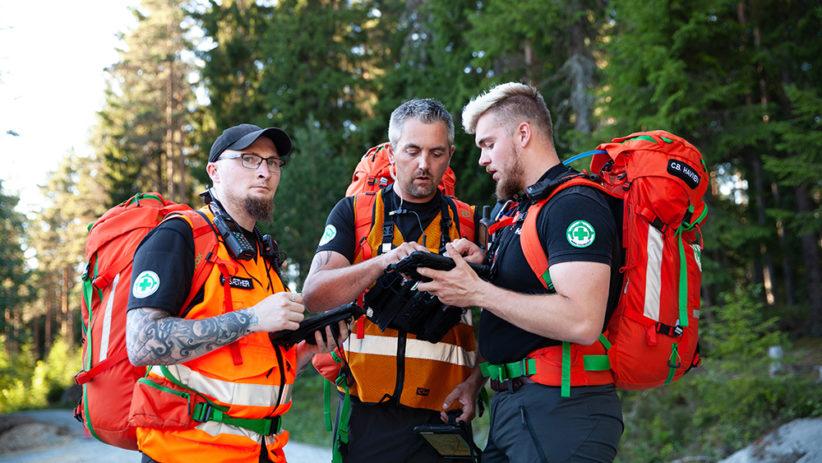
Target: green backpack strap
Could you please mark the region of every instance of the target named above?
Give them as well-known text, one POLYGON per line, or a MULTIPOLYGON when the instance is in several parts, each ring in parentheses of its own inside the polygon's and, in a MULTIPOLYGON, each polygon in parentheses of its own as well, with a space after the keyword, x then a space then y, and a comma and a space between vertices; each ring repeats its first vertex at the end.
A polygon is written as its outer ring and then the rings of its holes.
POLYGON ((334 442, 332 448, 332 463, 343 463, 342 446, 349 444, 349 424, 351 412, 351 406, 350 389, 348 383, 348 376, 342 368, 336 382, 337 386, 342 387, 344 392, 344 396, 334 437, 334 442))
MULTIPOLYGON (((326 431, 332 431, 331 408, 331 391, 332 381, 325 379, 323 382, 323 397, 324 407, 323 411, 326 431)), ((342 360, 333 349, 330 353, 331 358, 338 364, 342 364, 342 360)))
MULTIPOLYGON (((238 427, 266 436, 278 433, 282 428, 282 420, 280 416, 269 418, 252 419, 246 418, 239 418, 228 415, 228 407, 218 405, 196 390, 187 386, 174 376, 165 365, 160 365, 159 368, 166 379, 177 386, 198 396, 205 401, 196 405, 192 412, 192 419, 199 422, 213 421, 238 427)), ((156 383, 146 377, 138 380, 150 386, 180 395, 187 393, 174 392, 156 383)))

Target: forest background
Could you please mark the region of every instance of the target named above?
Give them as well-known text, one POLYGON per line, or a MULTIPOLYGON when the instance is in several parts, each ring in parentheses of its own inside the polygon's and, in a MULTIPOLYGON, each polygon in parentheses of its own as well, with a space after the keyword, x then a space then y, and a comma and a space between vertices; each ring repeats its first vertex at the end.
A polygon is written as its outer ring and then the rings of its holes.
MULTIPOLYGON (((723 0, 521 0, 360 0, 205 1, 142 0, 133 12, 136 20, 117 45, 119 58, 107 71, 106 102, 98 117, 89 152, 67 153, 41 189, 48 204, 28 216, 15 209, 19 199, 0 188, 0 250, 0 412, 57 405, 68 400, 63 392, 80 366, 80 283, 87 226, 106 209, 141 191, 160 191, 166 198, 196 204, 206 180, 204 168, 209 146, 223 128, 243 122, 282 127, 293 136, 296 153, 282 175, 273 222, 265 224, 289 256, 289 275, 298 290, 307 270, 329 209, 342 197, 356 161, 369 147, 386 140, 388 115, 402 100, 430 96, 443 102, 458 122, 467 100, 496 83, 517 80, 535 85, 543 94, 555 120, 555 143, 563 159, 617 136, 641 130, 665 129, 685 137, 700 148, 712 176, 703 256, 702 367, 677 384, 653 391, 623 394, 626 428, 619 461, 664 461, 691 456, 710 462, 743 446, 772 427, 795 418, 822 415, 822 262, 820 258, 822 129, 822 4, 813 1, 723 0)), ((493 204, 493 184, 478 164, 472 138, 458 130, 452 164, 458 176, 457 195, 477 205, 493 204)), ((319 378, 306 373, 296 391, 295 408, 286 420, 295 440, 326 444, 330 438, 320 431, 319 378)))

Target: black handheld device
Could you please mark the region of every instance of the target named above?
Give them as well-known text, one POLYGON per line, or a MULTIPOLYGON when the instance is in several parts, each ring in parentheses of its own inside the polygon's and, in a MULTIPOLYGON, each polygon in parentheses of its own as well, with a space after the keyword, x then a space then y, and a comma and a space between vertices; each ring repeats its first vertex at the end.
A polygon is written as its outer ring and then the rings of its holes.
POLYGON ((481 451, 475 443, 473 438, 471 426, 455 419, 461 414, 461 410, 447 412, 449 422, 440 424, 426 424, 415 426, 412 430, 426 441, 439 455, 445 462, 480 462, 481 451))
MULTIPOLYGON (((430 279, 424 277, 417 272, 417 268, 421 267, 447 271, 453 269, 456 265, 452 258, 424 251, 415 251, 396 263, 388 266, 386 272, 398 272, 406 275, 411 279, 415 281, 430 281, 430 279)), ((490 275, 490 270, 488 266, 477 264, 468 264, 482 279, 488 279, 490 275)))
POLYGON ((331 330, 336 339, 340 335, 339 331, 338 322, 344 320, 351 319, 359 316, 363 313, 361 308, 355 303, 350 303, 335 308, 314 316, 304 319, 297 330, 291 331, 281 331, 270 334, 270 338, 274 343, 285 347, 289 347, 302 341, 306 340, 309 344, 316 345, 316 341, 313 332, 320 331, 324 341, 329 342, 326 338, 325 331, 325 326, 331 326, 331 330))

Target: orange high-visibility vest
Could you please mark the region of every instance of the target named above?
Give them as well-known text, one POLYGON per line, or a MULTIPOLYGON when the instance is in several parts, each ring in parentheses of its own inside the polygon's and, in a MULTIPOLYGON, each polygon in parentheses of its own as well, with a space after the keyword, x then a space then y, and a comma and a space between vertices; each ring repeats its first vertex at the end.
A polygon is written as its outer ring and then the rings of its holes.
MULTIPOLYGON (((470 311, 466 311, 460 323, 450 329, 439 343, 417 340, 415 335, 407 333, 403 343, 397 330, 388 328, 384 331, 364 317, 358 320, 354 331, 344 346, 354 384, 349 391, 362 402, 383 402, 393 398, 402 405, 439 411, 447 395, 468 377, 476 362, 477 352, 470 311)), ((382 191, 358 194, 354 199, 356 247, 355 264, 376 255, 383 243, 384 205, 382 191)), ((451 219, 448 242, 462 236, 474 240, 473 208, 454 199, 457 211, 448 208, 451 219)), ((440 212, 424 231, 427 247, 433 252, 438 253, 441 237, 440 212)), ((406 241, 395 225, 392 244, 395 248, 406 241)))
MULTIPOLYGON (((256 419, 278 417, 291 408, 291 392, 297 369, 296 348, 274 348, 267 333, 256 332, 246 335, 235 342, 192 360, 176 365, 169 365, 166 372, 159 366, 150 367, 147 379, 164 387, 178 391, 186 391, 167 378, 168 372, 180 383, 226 409, 225 414, 232 418, 256 419)), ((242 427, 216 421, 196 421, 191 428, 176 430, 175 426, 137 427, 138 448, 148 456, 163 463, 186 462, 258 462, 263 441, 270 460, 278 463, 286 461, 283 449, 288 440, 288 432, 273 430, 271 435, 262 435, 242 427)), ((221 315, 235 309, 249 308, 271 294, 284 291, 284 286, 275 270, 262 256, 259 249, 255 260, 240 261, 232 260, 221 239, 215 256, 203 256, 215 259, 215 265, 204 286, 203 300, 184 315, 186 319, 202 319, 221 315), (246 284, 231 286, 232 277, 243 279, 246 284)), ((144 388, 143 392, 150 396, 140 402, 142 407, 161 407, 169 394, 158 388, 144 388)), ((203 208, 211 220, 210 210, 203 208)))

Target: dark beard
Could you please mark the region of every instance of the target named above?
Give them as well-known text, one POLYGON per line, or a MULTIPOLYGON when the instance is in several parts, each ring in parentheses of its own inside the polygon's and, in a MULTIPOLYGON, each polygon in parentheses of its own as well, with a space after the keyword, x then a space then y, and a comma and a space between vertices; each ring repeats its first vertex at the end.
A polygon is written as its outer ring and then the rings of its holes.
POLYGON ((250 197, 246 197, 243 202, 243 206, 246 212, 257 222, 266 222, 271 220, 273 215, 273 209, 274 205, 272 200, 266 200, 250 197))

